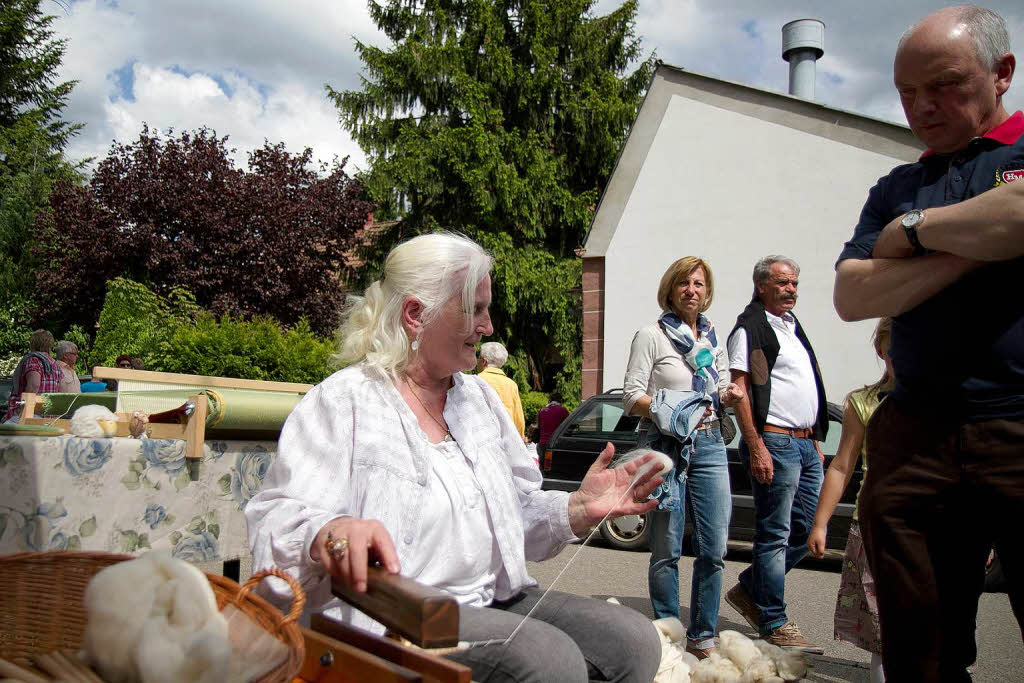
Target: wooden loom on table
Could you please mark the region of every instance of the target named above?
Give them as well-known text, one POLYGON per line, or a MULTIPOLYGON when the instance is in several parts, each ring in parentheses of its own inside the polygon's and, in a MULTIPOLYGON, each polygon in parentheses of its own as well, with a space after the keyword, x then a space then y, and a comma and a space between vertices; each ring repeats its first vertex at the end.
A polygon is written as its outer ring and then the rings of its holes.
POLYGON ((143 433, 149 438, 186 440, 185 454, 193 479, 203 455, 203 447, 207 434, 225 439, 242 438, 276 440, 285 419, 298 401, 314 385, 180 374, 102 367, 96 367, 93 374, 94 378, 118 381, 118 391, 99 394, 23 394, 19 424, 55 426, 70 434, 70 422, 61 413, 71 414, 75 408, 92 403, 114 403, 113 411, 118 417, 115 436, 131 436, 143 433), (52 417, 37 417, 39 412, 52 417))

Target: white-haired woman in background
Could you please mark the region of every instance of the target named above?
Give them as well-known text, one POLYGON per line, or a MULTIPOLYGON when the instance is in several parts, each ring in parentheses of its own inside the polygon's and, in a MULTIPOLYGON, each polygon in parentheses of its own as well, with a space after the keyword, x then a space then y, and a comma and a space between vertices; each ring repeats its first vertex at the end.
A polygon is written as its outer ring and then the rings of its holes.
POLYGON ((340 361, 351 364, 319 384, 300 401, 282 429, 278 455, 265 480, 264 487, 245 507, 255 570, 274 565, 297 576, 308 594, 307 608, 379 633, 384 627, 330 595, 331 575, 363 592, 370 561, 452 594, 460 603, 460 639, 475 645, 446 656, 472 667, 474 680, 651 681, 657 670, 662 647, 650 621, 631 609, 586 597, 551 592, 537 605, 542 592, 527 572, 526 561, 544 560, 584 535, 606 515, 643 514, 657 503, 642 501, 662 480, 652 474, 639 477, 631 493, 631 481, 650 455, 610 470, 611 445, 601 454, 575 493, 541 490, 542 477, 502 404, 479 378, 461 373, 475 366, 475 345, 492 331, 488 308, 491 297, 491 257, 477 243, 452 234, 418 236, 391 250, 381 277, 344 313, 340 361), (506 647, 503 642, 535 605, 536 610, 506 647))

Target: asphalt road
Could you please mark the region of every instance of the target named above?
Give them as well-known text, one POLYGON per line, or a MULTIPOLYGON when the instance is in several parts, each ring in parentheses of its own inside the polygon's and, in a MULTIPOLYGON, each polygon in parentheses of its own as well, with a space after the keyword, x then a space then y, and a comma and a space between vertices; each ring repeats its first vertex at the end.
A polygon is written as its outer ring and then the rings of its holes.
MULTIPOLYGON (((869 682, 869 654, 851 645, 833 640, 833 614, 839 582, 839 564, 833 561, 810 562, 806 560, 787 576, 787 602, 790 617, 796 620, 806 637, 825 648, 824 656, 807 656, 813 667, 811 681, 869 682)), ((582 547, 574 558, 578 546, 569 547, 557 557, 542 563, 529 563, 530 572, 544 588, 549 588, 568 563, 568 568, 555 584, 557 590, 605 599, 613 597, 653 618, 649 601, 646 577, 649 553, 621 551, 602 546, 595 540, 592 545, 582 547)), ((1024 680, 1024 646, 1006 594, 983 594, 979 608, 978 625, 979 659, 973 681, 991 683, 1024 680)), ((731 551, 726 559, 725 590, 735 584, 738 575, 750 562, 750 552, 740 549, 731 551)), ((743 618, 723 601, 719 623, 720 629, 731 629, 755 636, 743 618)), ((684 625, 688 613, 692 558, 684 558, 680 563, 680 598, 684 625)))

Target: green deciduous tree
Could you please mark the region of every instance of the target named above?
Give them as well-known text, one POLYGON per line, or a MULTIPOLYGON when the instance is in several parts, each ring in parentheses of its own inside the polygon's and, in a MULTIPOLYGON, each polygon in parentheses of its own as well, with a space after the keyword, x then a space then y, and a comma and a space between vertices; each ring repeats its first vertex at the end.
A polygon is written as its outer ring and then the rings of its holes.
POLYGON ((637 1, 630 0, 606 16, 593 15, 594 0, 390 0, 370 3, 371 16, 392 42, 387 49, 356 42, 365 70, 361 91, 336 91, 327 86, 345 125, 367 153, 372 166, 363 180, 385 214, 400 218, 405 235, 445 228, 464 232, 492 249, 498 261, 494 302, 495 337, 508 344, 520 384, 551 384, 544 371, 553 348, 565 364, 557 382, 566 395, 578 395, 580 327, 579 303, 580 265, 573 252, 579 246, 650 76, 650 61, 629 72, 629 65, 640 57, 640 43, 633 35, 637 1))

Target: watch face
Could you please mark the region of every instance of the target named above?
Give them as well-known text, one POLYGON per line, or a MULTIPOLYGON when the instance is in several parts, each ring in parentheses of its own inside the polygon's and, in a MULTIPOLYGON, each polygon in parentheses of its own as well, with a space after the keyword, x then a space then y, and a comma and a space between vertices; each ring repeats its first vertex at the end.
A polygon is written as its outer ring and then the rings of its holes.
POLYGON ((914 227, 920 223, 923 216, 923 212, 919 210, 911 210, 902 217, 901 222, 904 227, 914 227))

